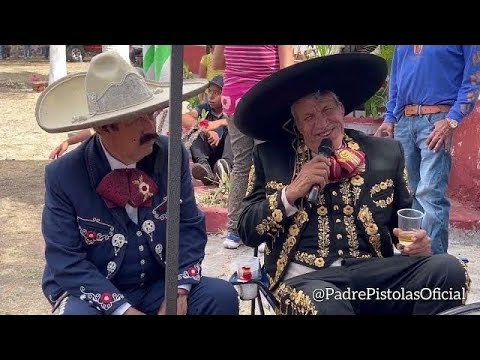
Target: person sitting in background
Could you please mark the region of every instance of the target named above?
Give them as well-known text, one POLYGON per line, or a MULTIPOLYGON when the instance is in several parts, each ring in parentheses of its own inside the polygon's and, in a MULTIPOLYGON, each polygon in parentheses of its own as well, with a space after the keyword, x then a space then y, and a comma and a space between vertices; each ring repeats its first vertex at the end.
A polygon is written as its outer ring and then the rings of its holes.
MULTIPOLYGON (((204 78, 210 81, 217 76, 222 76, 224 71, 222 70, 217 70, 213 68, 213 53, 215 45, 206 45, 206 54, 202 56, 199 66, 199 77, 204 78)), ((200 93, 199 98, 200 102, 204 102, 208 100, 205 93, 200 93)))
POLYGON ((233 164, 233 155, 228 132, 227 123, 222 111, 221 96, 223 85, 223 77, 219 75, 213 78, 210 82, 206 93, 208 96, 208 102, 196 106, 194 110, 182 115, 182 124, 184 128, 190 128, 196 124, 199 118, 204 115, 204 119, 208 121, 208 125, 202 130, 203 133, 194 140, 190 148, 191 153, 194 164, 192 168, 192 176, 196 179, 200 180, 205 185, 210 185, 216 176, 220 181, 230 174, 230 170, 233 164))

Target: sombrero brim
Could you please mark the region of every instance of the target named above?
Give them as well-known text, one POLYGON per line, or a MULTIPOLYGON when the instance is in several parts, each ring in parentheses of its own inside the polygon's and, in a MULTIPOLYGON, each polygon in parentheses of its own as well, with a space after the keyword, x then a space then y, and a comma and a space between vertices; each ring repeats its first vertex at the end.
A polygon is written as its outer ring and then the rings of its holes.
MULTIPOLYGON (((36 110, 36 118, 39 126, 48 133, 55 133, 71 131, 117 123, 136 114, 141 114, 155 111, 169 106, 170 92, 170 83, 163 83, 146 80, 148 86, 154 92, 153 97, 149 100, 140 104, 120 110, 96 115, 94 115, 83 121, 74 121, 74 117, 81 115, 88 114, 89 112, 85 90, 85 83, 86 73, 77 73, 63 78, 53 83, 46 88, 37 101, 36 110)), ((183 85, 183 90, 182 101, 191 98, 205 90, 208 86, 208 81, 205 79, 195 79, 191 80, 184 80, 183 85)))
POLYGON ((271 75, 257 84, 243 96, 236 107, 234 121, 239 130, 245 134, 256 139, 267 141, 284 142, 293 136, 282 127, 291 117, 291 106, 294 102, 307 95, 318 91, 327 90, 334 92, 343 104, 345 108, 345 114, 352 112, 356 107, 362 104, 375 94, 384 83, 388 72, 386 61, 377 55, 358 53, 349 53, 321 57, 301 62, 281 70, 271 75))

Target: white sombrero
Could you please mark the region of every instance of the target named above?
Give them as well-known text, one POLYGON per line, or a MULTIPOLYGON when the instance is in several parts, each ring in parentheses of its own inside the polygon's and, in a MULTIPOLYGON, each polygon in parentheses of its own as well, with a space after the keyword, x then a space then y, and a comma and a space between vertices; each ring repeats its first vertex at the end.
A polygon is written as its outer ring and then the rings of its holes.
MULTIPOLYGON (((77 130, 116 123, 136 115, 155 111, 169 106, 170 88, 170 83, 162 83, 146 80, 138 74, 135 68, 114 51, 109 51, 93 57, 87 73, 79 73, 67 76, 53 83, 46 88, 37 101, 36 110, 36 117, 39 127, 50 133, 56 133, 77 130)), ((208 86, 208 81, 204 79, 196 79, 192 80, 184 80, 182 100, 191 98, 205 90, 208 86)))

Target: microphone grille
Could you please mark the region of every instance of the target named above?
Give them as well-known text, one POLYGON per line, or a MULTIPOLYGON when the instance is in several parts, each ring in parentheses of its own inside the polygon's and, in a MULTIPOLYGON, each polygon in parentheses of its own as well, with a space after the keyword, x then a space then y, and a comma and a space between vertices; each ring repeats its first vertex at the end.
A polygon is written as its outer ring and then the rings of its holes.
POLYGON ((321 142, 318 149, 318 153, 321 154, 328 156, 330 156, 333 152, 333 148, 332 150, 333 145, 331 140, 328 138, 326 138, 321 141, 321 142))

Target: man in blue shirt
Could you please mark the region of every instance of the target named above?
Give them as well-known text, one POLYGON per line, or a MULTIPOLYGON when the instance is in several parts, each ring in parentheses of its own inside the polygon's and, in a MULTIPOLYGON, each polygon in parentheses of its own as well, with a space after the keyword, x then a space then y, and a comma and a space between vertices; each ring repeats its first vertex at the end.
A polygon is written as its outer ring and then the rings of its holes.
POLYGON ((211 184, 216 176, 220 181, 225 175, 229 175, 233 162, 233 156, 227 126, 227 122, 222 112, 221 95, 223 84, 223 77, 219 75, 213 78, 210 82, 207 91, 207 102, 196 106, 194 110, 182 116, 182 123, 184 127, 192 127, 201 114, 206 114, 205 120, 209 121, 207 127, 201 127, 203 133, 194 140, 190 149, 192 155, 192 159, 195 164, 192 168, 192 176, 207 185, 211 184))
POLYGON ((404 149, 410 189, 414 198, 413 207, 425 213, 422 226, 431 237, 433 254, 446 253, 448 248, 448 229, 450 204, 445 195, 447 191, 451 162, 450 148, 454 130, 473 109, 479 93, 480 73, 480 45, 397 45, 393 56, 389 87, 389 98, 383 123, 379 128, 375 135, 393 137, 400 141, 404 149))

